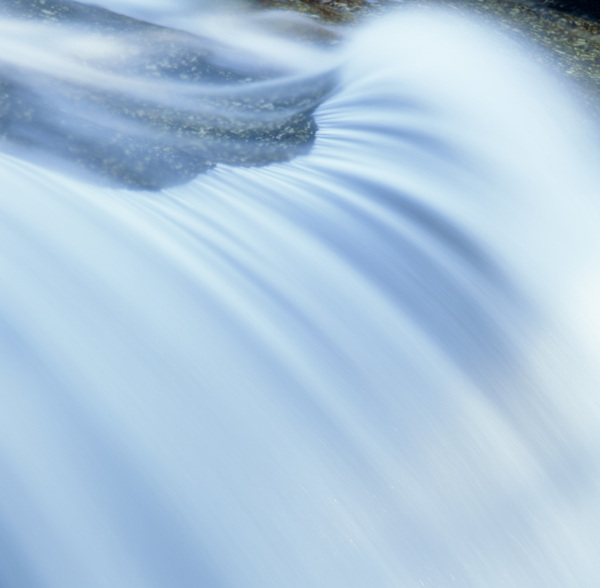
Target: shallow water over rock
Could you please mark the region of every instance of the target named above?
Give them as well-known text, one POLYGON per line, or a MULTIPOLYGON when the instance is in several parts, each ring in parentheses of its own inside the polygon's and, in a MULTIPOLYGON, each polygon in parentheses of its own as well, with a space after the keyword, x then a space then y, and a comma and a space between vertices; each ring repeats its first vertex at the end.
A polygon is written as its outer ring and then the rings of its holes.
POLYGON ((90 180, 129 188, 154 190, 183 183, 219 163, 248 166, 288 160, 311 149, 316 128, 312 113, 334 85, 334 71, 314 67, 309 74, 287 66, 275 65, 250 47, 237 47, 227 40, 227 30, 206 38, 172 28, 162 27, 77 2, 40 0, 25 3, 16 0, 0 3, 3 51, 0 69, 0 149, 17 155, 88 176, 90 180))

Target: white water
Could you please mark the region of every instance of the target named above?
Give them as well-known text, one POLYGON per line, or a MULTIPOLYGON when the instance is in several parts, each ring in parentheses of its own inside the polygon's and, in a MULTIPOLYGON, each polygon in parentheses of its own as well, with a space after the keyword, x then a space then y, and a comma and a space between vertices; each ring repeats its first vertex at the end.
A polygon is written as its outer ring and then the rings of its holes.
POLYGON ((444 13, 400 12, 359 32, 342 52, 339 89, 317 110, 318 136, 312 152, 291 162, 246 169, 218 166, 186 185, 151 193, 101 188, 4 154, 0 160, 0 587, 210 587, 594 587, 600 574, 600 406, 594 362, 598 351, 599 236, 597 145, 558 86, 505 39, 444 13))

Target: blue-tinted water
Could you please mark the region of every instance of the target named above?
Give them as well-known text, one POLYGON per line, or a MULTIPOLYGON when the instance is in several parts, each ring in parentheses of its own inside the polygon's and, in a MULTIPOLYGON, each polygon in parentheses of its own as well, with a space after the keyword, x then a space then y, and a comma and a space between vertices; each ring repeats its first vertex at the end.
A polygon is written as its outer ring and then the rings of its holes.
MULTIPOLYGON (((447 13, 402 11, 354 32, 337 54, 309 52, 263 33, 248 39, 248 21, 208 24, 204 13, 165 11, 157 4, 149 19, 213 36, 280 62, 293 61, 296 75, 335 70, 336 86, 314 114, 319 129, 311 151, 288 162, 245 168, 219 164, 185 184, 152 192, 105 187, 22 153, 0 157, 0 587, 193 587, 593 587, 600 573, 597 545, 600 539, 600 401, 595 370, 598 351, 600 281, 597 143, 568 96, 511 41, 447 13)), ((131 2, 122 8, 135 16, 140 7, 131 2)), ((73 63, 67 58, 61 62, 71 76, 73 63)), ((3 59, 15 68, 16 52, 3 59)), ((27 50, 41 52, 30 37, 27 50)))

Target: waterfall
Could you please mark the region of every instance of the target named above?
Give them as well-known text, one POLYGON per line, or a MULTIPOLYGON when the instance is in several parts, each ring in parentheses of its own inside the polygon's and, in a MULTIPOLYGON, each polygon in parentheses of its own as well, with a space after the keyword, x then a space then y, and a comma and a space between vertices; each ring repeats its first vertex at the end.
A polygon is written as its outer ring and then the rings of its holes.
POLYGON ((20 2, 5 2, 2 20, 0 200, 0 580, 2 588, 390 587, 593 587, 600 575, 600 400, 598 393, 600 263, 598 137, 565 83, 539 67, 528 48, 473 19, 457 18, 449 11, 402 8, 355 30, 338 32, 292 15, 215 13, 207 1, 194 12, 188 3, 122 3, 128 18, 78 3, 48 1, 50 15, 25 16, 20 2), (155 80, 147 69, 175 46, 204 55, 213 72, 230 71, 224 82, 193 78, 169 63, 155 80), (252 139, 238 133, 202 144, 207 119, 214 127, 251 125, 252 139), (122 110, 142 103, 171 120, 166 130, 122 110), (282 153, 276 135, 290 123, 304 130, 304 138, 282 153), (282 96, 277 123, 258 105, 282 96), (51 11, 65 8, 78 13, 64 24, 51 11), (303 29, 317 41, 291 39, 289 31, 303 29), (140 154, 159 153, 146 167, 136 168, 140 154), (256 153, 260 160, 236 161, 230 153, 256 153), (181 112, 197 118, 187 136, 181 112), (167 154, 185 152, 178 169, 167 154), (156 35, 174 35, 157 47, 156 35), (153 21, 140 30, 139 15, 153 21))

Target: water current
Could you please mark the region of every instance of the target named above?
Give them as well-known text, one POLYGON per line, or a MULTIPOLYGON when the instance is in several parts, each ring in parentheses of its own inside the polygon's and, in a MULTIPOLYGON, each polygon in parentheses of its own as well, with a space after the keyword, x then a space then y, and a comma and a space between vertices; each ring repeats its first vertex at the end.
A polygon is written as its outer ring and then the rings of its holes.
POLYGON ((182 2, 103 2, 104 8, 42 0, 1 2, 0 121, 0 582, 1 588, 238 588, 595 587, 600 573, 600 402, 597 366, 600 355, 600 239, 598 134, 572 97, 568 83, 539 68, 531 49, 478 23, 444 11, 401 8, 375 21, 340 33, 294 15, 246 13, 241 5, 182 2))

